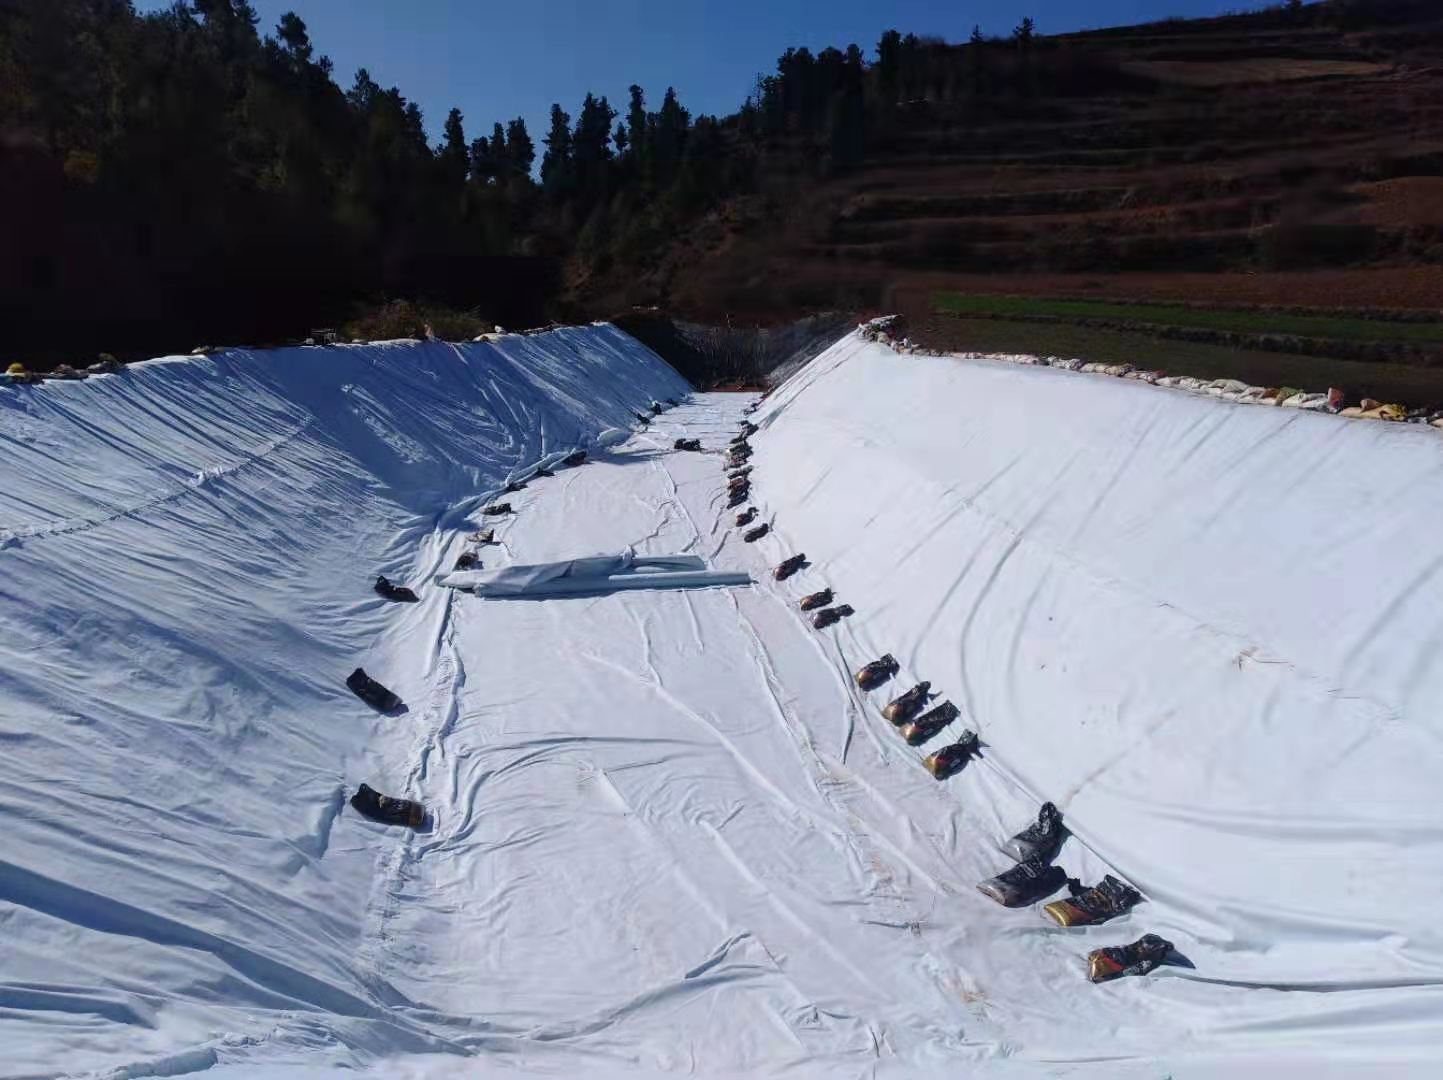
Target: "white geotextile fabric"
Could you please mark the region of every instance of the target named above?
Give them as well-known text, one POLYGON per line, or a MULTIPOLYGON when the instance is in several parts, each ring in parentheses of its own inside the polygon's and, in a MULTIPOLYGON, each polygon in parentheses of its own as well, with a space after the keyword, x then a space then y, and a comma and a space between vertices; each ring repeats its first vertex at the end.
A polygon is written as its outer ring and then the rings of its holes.
POLYGON ((1030 802, 1055 800, 1084 848, 1150 897, 1134 921, 1175 941, 1196 966, 1185 978, 1239 987, 1350 992, 1324 999, 1341 1025, 1398 1022, 1400 1040, 1443 1037, 1443 799, 1443 653, 1443 500, 1443 441, 1434 430, 1221 402, 1137 383, 973 359, 900 355, 852 334, 773 394, 757 413, 755 489, 786 540, 827 568, 829 581, 861 614, 850 623, 867 652, 893 652, 904 668, 898 684, 923 677, 956 702, 988 748, 986 766, 1013 781, 1030 802))
POLYGON ((1432 1076, 1439 1044, 1437 735, 1438 531, 1436 434, 1225 403, 1065 372, 899 356, 848 338, 802 372, 759 410, 752 495, 770 534, 746 545, 732 522, 721 453, 671 453, 678 436, 720 452, 739 427, 745 395, 698 395, 620 444, 604 432, 688 388, 650 353, 611 328, 593 327, 463 346, 412 343, 165 360, 89 381, 0 390, 0 746, 0 927, 0 1076, 443 1077, 469 1076, 1208 1077, 1432 1076), (570 562, 577 551, 693 556, 756 585, 487 603, 435 586, 506 481, 579 447, 593 463, 530 481, 484 551, 488 568, 570 562), (974 887, 1011 863, 1000 845, 1052 797, 1076 829, 1058 862, 1088 883, 1113 871, 1147 894, 1133 914, 1100 928, 1061 931, 1034 909, 1003 910, 974 887), (939 785, 908 748, 878 709, 916 678, 930 679, 983 734, 984 756, 939 785), (1084 980, 1084 953, 1152 930, 1170 937, 1193 964, 1097 988, 1084 980), (415 834, 361 820, 344 801, 359 782, 425 802, 431 825, 415 834), (376 716, 342 684, 358 663, 409 703, 404 718, 376 716), (818 634, 796 601, 825 586, 857 614, 818 634), (897 680, 863 695, 850 673, 884 651, 902 662, 897 680), (377 572, 418 589, 418 604, 387 604, 370 588, 377 572), (769 569, 801 552, 810 565, 780 584, 769 569))

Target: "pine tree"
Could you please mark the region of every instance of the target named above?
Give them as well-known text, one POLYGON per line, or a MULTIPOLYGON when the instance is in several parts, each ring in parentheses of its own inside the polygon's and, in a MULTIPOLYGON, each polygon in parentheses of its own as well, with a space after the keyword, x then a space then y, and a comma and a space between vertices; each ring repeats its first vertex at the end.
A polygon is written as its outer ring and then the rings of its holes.
POLYGON ((295 65, 302 66, 310 62, 313 54, 313 47, 309 39, 306 25, 302 19, 293 12, 286 12, 281 16, 277 28, 277 35, 295 65))
POLYGON ((647 123, 647 115, 642 87, 634 84, 629 87, 630 100, 627 117, 627 135, 632 157, 644 165, 648 150, 646 143, 647 123))
POLYGON ((708 204, 725 184, 724 167, 724 147, 720 126, 713 116, 700 116, 690 130, 676 183, 676 199, 683 209, 694 212, 708 204))
POLYGON ((858 46, 851 45, 844 56, 837 77, 837 90, 833 97, 829 122, 829 161, 833 171, 847 171, 860 164, 864 154, 866 117, 862 55, 858 46))
POLYGON ((1023 49, 1029 48, 1033 41, 1035 29, 1034 20, 1030 17, 1024 17, 1019 25, 1013 32, 1013 37, 1023 49))
MULTIPOLYGON (((425 147, 425 135, 423 114, 418 104, 413 102, 404 104, 403 113, 404 119, 403 130, 409 142, 414 146, 425 147)), ((404 102, 404 99, 394 87, 389 93, 399 102, 404 102)))
POLYGON ((503 185, 508 182, 510 170, 507 165, 507 148, 505 131, 501 123, 495 122, 489 142, 484 136, 480 141, 486 144, 485 154, 488 172, 484 179, 489 182, 493 181, 503 185))
POLYGON ((690 113, 679 104, 674 88, 668 87, 660 111, 649 119, 647 138, 651 143, 654 173, 657 183, 666 184, 672 180, 680 163, 690 122, 690 113))
POLYGON ((492 143, 484 135, 472 141, 469 150, 469 169, 471 180, 483 184, 489 183, 497 178, 499 166, 492 143))
POLYGON ((878 58, 876 67, 879 86, 884 102, 890 105, 896 103, 899 83, 901 34, 894 29, 886 31, 881 37, 876 48, 878 58))
POLYGON ((617 116, 605 97, 598 99, 589 92, 582 105, 572 137, 572 157, 577 188, 584 199, 589 200, 604 195, 612 155, 610 147, 612 120, 617 116))
POLYGON ((541 180, 544 189, 553 196, 560 196, 570 192, 573 180, 572 141, 570 116, 554 103, 550 113, 550 129, 544 140, 546 148, 541 165, 541 180))
POLYGON ((347 94, 347 100, 355 110, 361 113, 368 113, 381 92, 379 85, 371 78, 367 69, 363 67, 357 70, 351 90, 347 94))
POLYGON ((535 156, 534 144, 526 128, 524 120, 518 117, 507 124, 505 144, 505 154, 510 184, 529 183, 535 156))
POLYGON ((469 155, 464 133, 462 112, 457 108, 451 108, 444 126, 444 141, 437 149, 436 153, 442 179, 449 186, 459 189, 465 182, 469 166, 469 155))

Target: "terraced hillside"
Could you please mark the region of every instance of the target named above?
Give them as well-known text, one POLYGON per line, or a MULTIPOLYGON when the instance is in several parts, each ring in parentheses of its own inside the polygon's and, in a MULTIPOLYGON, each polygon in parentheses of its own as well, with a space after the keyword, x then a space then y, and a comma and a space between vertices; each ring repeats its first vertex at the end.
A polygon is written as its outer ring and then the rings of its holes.
POLYGON ((1298 306, 1437 307, 1443 288, 1443 13, 1433 4, 1320 5, 1290 19, 1282 11, 1038 39, 1033 45, 932 46, 936 77, 907 91, 886 128, 870 130, 866 159, 854 172, 813 183, 802 170, 720 210, 662 259, 648 287, 662 286, 674 306, 694 314, 766 314, 817 304, 921 310, 934 290, 1175 299, 1298 306), (1018 93, 989 93, 988 80, 1022 88, 1018 93))

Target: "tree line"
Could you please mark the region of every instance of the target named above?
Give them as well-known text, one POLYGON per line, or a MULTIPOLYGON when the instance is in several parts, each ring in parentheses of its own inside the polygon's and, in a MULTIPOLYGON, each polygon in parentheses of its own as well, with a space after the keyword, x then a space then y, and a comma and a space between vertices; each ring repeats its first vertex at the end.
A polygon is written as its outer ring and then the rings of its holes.
POLYGON ((0 0, 0 224, 9 240, 0 263, 0 309, 16 346, 155 350, 183 346, 199 337, 239 340, 281 338, 338 316, 356 300, 406 295, 482 310, 510 324, 539 322, 568 280, 644 263, 663 238, 728 196, 757 189, 771 173, 854 169, 909 98, 1012 92, 1023 86, 1016 59, 987 65, 964 54, 1032 50, 1031 19, 1009 43, 980 39, 962 48, 888 31, 869 62, 860 48, 788 49, 733 116, 693 116, 669 87, 654 108, 638 85, 620 107, 589 93, 572 115, 557 103, 538 145, 520 116, 481 125, 469 139, 465 116, 453 108, 430 146, 421 110, 396 87, 382 88, 363 67, 344 89, 298 15, 289 12, 265 33, 249 0, 184 0, 153 14, 138 15, 128 0, 0 0))

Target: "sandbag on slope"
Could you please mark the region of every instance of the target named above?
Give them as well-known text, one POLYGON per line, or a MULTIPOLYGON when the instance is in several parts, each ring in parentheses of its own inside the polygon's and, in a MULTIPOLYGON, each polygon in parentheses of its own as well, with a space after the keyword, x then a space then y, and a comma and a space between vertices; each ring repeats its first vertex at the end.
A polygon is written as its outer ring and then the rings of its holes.
POLYGON ((377 852, 345 810, 348 782, 411 775, 417 742, 438 725, 427 675, 416 627, 435 627, 449 593, 427 588, 407 606, 376 603, 365 568, 382 564, 395 579, 432 566, 480 496, 497 491, 518 466, 587 445, 655 398, 685 393, 685 383, 657 357, 611 327, 593 326, 479 343, 404 342, 319 349, 237 350, 129 364, 121 375, 0 390, 0 712, 5 758, 6 825, 0 894, 6 937, 0 949, 0 984, 7 986, 0 1075, 150 1075, 205 1068, 210 1037, 271 1047, 364 1046, 372 1053, 438 1048, 422 1025, 387 1012, 393 997, 368 908, 380 885, 377 852), (374 717, 340 682, 357 664, 384 676, 412 705, 404 723, 374 717))
POLYGON ((855 624, 860 650, 891 651, 960 704, 992 750, 976 767, 997 772, 1005 801, 979 807, 1005 836, 1049 798, 1065 813, 1075 836, 1153 901, 1159 929, 1211 978, 1263 985, 1362 987, 1443 980, 1443 807, 1435 794, 1443 766, 1443 663, 1443 563, 1436 538, 1443 534, 1443 447, 1434 431, 1232 404, 1126 381, 975 360, 897 354, 850 336, 774 392, 758 411, 757 455, 773 465, 754 481, 790 545, 804 547, 869 619, 855 624), (856 491, 886 491, 885 515, 856 491))

